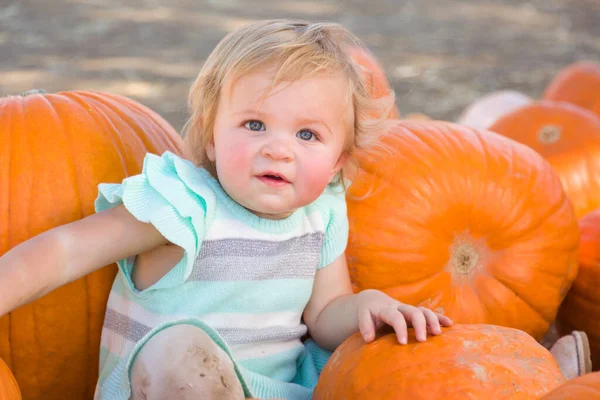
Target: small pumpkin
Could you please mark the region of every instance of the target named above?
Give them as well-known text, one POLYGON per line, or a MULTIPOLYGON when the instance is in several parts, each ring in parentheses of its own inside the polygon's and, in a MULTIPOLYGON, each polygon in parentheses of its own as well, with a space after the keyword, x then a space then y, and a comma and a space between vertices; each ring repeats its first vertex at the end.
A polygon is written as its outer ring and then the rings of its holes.
POLYGON ((376 399, 381 400, 404 399, 418 400, 507 398, 514 399, 535 399, 562 384, 565 380, 551 354, 530 336, 519 330, 489 325, 457 325, 449 329, 445 329, 442 335, 431 337, 425 342, 417 342, 411 329, 408 345, 400 345, 395 334, 385 330, 372 343, 366 344, 358 332, 349 338, 337 348, 324 368, 314 393, 314 400, 327 400, 340 399, 349 400, 376 399))
POLYGON ((21 394, 17 383, 12 373, 8 367, 0 357, 0 400, 21 400, 21 394))
POLYGON ((387 150, 376 154, 357 152, 361 168, 348 193, 349 242, 346 253, 354 290, 378 289, 405 303, 430 307, 460 323, 488 323, 521 329, 540 339, 544 336, 576 274, 577 264, 576 254, 579 236, 577 223, 572 207, 550 165, 528 147, 491 132, 479 132, 461 125, 438 121, 392 121, 390 131, 381 140, 387 150))
POLYGON ((502 90, 489 93, 481 97, 476 99, 466 107, 457 120, 457 123, 466 125, 476 129, 488 129, 499 117, 512 111, 522 106, 532 103, 533 100, 528 96, 520 92, 511 90, 502 90))
MULTIPOLYGON (((68 223, 94 213, 94 201, 97 195, 97 185, 102 182, 118 182, 141 171, 143 158, 147 152, 160 154, 167 150, 179 153, 182 143, 174 129, 156 113, 131 99, 112 94, 87 91, 71 91, 52 94, 34 93, 0 98, 0 240, 0 255, 29 238, 56 226, 68 223)), ((107 298, 116 272, 116 265, 111 265, 63 287, 0 318, 0 357, 8 361, 25 399, 88 399, 93 397, 98 371, 99 344, 107 298)))
MULTIPOLYGON (((352 57, 364 70, 367 87, 372 97, 378 99, 389 95, 391 91, 390 84, 383 68, 376 58, 368 49, 361 47, 355 47, 348 49, 352 57)), ((399 117, 399 112, 395 104, 387 118, 396 119, 399 117)))
POLYGON ((544 94, 544 99, 548 100, 568 102, 590 110, 600 115, 600 63, 586 61, 582 61, 571 64, 558 73, 549 84, 544 94))
POLYGON ((600 372, 595 372, 578 377, 568 381, 540 398, 540 400, 600 400, 600 372))
POLYGON ((590 343, 592 362, 592 367, 596 370, 600 370, 600 244, 600 208, 584 216, 579 223, 581 235, 579 251, 579 272, 559 311, 557 319, 557 326, 560 334, 567 334, 574 330, 580 330, 586 333, 590 343))
POLYGON ((600 117, 590 111, 571 104, 556 102, 544 101, 522 107, 499 118, 489 129, 531 147, 548 160, 559 176, 566 192, 574 205, 576 214, 580 217, 600 206, 600 117))

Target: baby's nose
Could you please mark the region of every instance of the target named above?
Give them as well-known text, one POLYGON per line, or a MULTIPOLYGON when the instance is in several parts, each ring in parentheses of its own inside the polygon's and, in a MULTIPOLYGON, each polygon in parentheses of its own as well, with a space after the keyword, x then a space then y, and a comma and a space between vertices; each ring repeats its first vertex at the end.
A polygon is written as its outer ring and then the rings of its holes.
POLYGON ((293 152, 289 145, 279 140, 273 140, 275 141, 270 141, 263 146, 261 150, 261 154, 265 157, 280 161, 291 161, 293 158, 293 152))

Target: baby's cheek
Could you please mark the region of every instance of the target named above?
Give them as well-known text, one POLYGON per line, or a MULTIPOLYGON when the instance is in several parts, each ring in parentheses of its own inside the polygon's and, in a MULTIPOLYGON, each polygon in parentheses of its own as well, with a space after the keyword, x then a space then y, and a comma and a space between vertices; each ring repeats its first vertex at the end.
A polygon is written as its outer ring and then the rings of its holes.
POLYGON ((327 185, 330 181, 332 168, 329 163, 319 163, 316 161, 305 169, 305 180, 307 187, 307 191, 314 195, 319 196, 323 191, 327 185))
POLYGON ((247 155, 244 150, 243 146, 227 146, 221 155, 221 161, 228 171, 239 174, 241 172, 249 168, 247 155))

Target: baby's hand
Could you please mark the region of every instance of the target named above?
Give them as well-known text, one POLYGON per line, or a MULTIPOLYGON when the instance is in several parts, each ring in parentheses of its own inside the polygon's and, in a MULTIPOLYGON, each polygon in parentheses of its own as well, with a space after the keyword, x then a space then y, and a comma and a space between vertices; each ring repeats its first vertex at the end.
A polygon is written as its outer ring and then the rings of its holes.
POLYGON ((375 331, 385 324, 390 325, 395 330, 399 343, 403 344, 407 344, 407 322, 414 328, 416 339, 419 341, 426 341, 427 331, 434 335, 438 335, 442 332, 440 325, 445 326, 451 326, 453 323, 451 319, 443 315, 436 313, 429 309, 424 307, 415 307, 402 303, 379 291, 375 290, 366 290, 357 294, 358 306, 358 316, 359 328, 364 340, 368 343, 374 340, 375 336, 375 331))

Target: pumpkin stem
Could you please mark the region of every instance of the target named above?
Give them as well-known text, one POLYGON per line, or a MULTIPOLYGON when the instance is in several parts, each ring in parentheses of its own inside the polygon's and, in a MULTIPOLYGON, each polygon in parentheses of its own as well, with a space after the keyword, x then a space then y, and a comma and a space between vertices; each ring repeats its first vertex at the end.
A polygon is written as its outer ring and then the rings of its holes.
POLYGON ((548 144, 555 143, 560 139, 562 130, 560 126, 552 125, 545 125, 539 130, 538 135, 538 139, 541 143, 548 144))
POLYGON ((25 97, 29 95, 38 94, 46 94, 47 92, 43 89, 34 89, 20 93, 20 96, 25 97))
POLYGON ((463 243, 456 247, 451 257, 451 264, 455 272, 459 275, 466 275, 470 274, 472 270, 476 267, 479 261, 479 254, 471 244, 467 243, 463 243))

